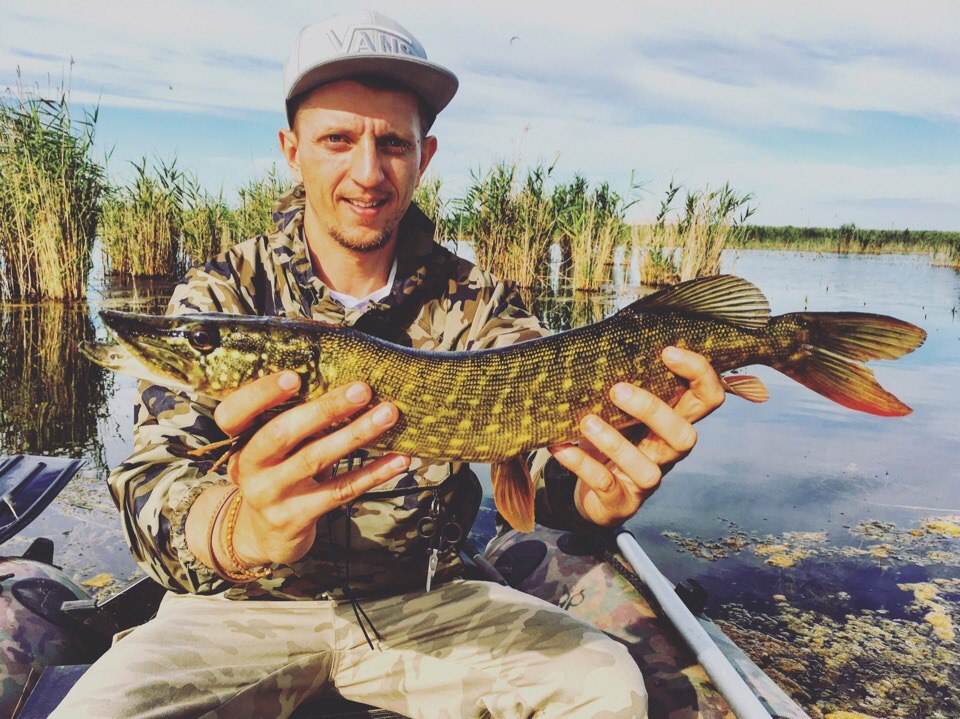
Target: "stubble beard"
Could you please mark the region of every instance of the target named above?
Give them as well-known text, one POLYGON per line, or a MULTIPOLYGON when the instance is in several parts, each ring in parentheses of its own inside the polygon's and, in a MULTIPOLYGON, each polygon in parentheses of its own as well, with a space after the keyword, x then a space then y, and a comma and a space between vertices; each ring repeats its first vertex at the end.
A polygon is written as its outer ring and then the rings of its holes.
POLYGON ((354 251, 366 253, 375 252, 388 245, 399 225, 399 220, 390 222, 384 229, 377 233, 372 240, 368 239, 364 240, 348 236, 339 225, 332 225, 327 228, 328 235, 342 247, 354 251))
POLYGON ((330 224, 327 228, 328 235, 342 247, 354 251, 365 253, 375 252, 387 246, 396 232, 404 213, 401 212, 390 218, 383 229, 376 234, 372 239, 363 239, 357 236, 352 236, 346 232, 341 224, 330 224))

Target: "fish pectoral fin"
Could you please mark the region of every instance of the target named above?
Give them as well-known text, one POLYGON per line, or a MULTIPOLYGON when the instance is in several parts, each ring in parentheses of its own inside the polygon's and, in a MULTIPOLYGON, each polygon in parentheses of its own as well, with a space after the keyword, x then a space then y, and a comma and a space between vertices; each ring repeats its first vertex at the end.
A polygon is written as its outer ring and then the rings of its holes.
POLYGON ((496 507, 505 520, 515 529, 521 532, 533 531, 534 525, 535 494, 532 480, 526 463, 521 456, 516 456, 504 462, 492 465, 491 473, 496 507))
POLYGON ((721 378, 721 385, 725 391, 748 401, 756 403, 761 403, 766 402, 769 398, 769 391, 763 383, 757 377, 749 375, 728 375, 721 378))

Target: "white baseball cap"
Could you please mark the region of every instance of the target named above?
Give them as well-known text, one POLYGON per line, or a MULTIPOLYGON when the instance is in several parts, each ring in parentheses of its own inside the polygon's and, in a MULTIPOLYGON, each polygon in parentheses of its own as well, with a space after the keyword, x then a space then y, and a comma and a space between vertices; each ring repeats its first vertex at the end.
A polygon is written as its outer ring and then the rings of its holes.
POLYGON ((392 19, 370 9, 335 15, 320 22, 306 26, 300 32, 284 68, 283 79, 288 121, 293 124, 291 99, 322 84, 356 75, 371 74, 394 79, 418 94, 434 114, 438 114, 452 99, 458 88, 458 79, 451 71, 427 60, 424 48, 414 36, 392 19))

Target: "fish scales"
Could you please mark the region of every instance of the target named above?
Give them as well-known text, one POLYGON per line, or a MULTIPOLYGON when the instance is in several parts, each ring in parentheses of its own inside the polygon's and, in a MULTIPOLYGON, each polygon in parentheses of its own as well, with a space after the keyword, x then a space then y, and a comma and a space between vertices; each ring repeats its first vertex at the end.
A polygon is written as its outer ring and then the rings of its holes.
POLYGON ((377 399, 393 401, 401 412, 397 424, 370 445, 380 451, 399 451, 439 459, 494 463, 539 447, 575 440, 579 435, 578 420, 592 412, 619 428, 636 421, 611 403, 608 390, 618 381, 635 382, 668 401, 684 386, 658 359, 660 351, 669 344, 685 345, 733 367, 751 362, 761 339, 710 320, 692 320, 678 315, 633 317, 618 316, 587 327, 509 347, 470 353, 422 352, 400 348, 354 332, 335 330, 336 338, 317 338, 333 350, 319 361, 329 372, 310 393, 321 393, 333 386, 356 380, 368 381, 377 399))
MULTIPOLYGON (((400 411, 397 423, 370 445, 377 450, 403 452, 428 459, 490 462, 497 506, 513 527, 526 530, 533 527, 533 491, 522 454, 538 447, 579 440, 579 421, 590 412, 619 428, 637 421, 613 405, 608 390, 620 380, 635 384, 672 403, 687 386, 660 361, 660 352, 670 344, 704 355, 719 373, 754 364, 770 365, 824 396, 847 407, 882 416, 902 416, 912 410, 880 386, 863 362, 875 359, 896 359, 923 344, 924 330, 895 318, 863 313, 794 313, 771 318, 767 301, 757 287, 738 277, 719 276, 685 282, 641 299, 607 319, 588 326, 507 347, 469 352, 426 352, 395 345, 347 328, 306 320, 210 314, 157 317, 105 311, 100 314, 120 345, 85 343, 81 348, 91 359, 111 369, 174 388, 221 399, 250 380, 281 370, 295 370, 302 378, 299 402, 354 380, 368 381, 377 399, 393 401, 400 411)), ((722 378, 724 389, 756 403, 770 395, 758 379, 744 374, 722 378)))

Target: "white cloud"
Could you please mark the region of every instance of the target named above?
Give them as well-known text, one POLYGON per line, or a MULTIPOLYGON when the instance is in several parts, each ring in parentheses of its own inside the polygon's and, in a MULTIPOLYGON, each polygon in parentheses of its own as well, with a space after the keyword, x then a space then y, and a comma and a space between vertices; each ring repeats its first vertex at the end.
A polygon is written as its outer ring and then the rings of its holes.
MULTIPOLYGON (((557 103, 572 86, 587 90, 594 84, 633 93, 620 101, 628 106, 652 96, 679 109, 758 124, 807 126, 825 111, 877 110, 960 118, 960 92, 956 78, 960 63, 960 5, 947 2, 924 3, 923 10, 890 2, 808 2, 791 5, 767 2, 592 3, 589 10, 562 12, 547 3, 455 3, 435 1, 411 4, 381 3, 385 11, 393 12, 425 41, 431 55, 464 74, 486 69, 548 79, 557 88, 557 103), (717 62, 731 65, 721 81, 715 78, 717 62), (776 74, 762 72, 771 63, 782 71, 776 74), (678 68, 677 56, 688 57, 678 68)), ((337 2, 318 12, 315 3, 292 3, 280 14, 270 5, 175 0, 162 4, 98 0, 83 3, 49 2, 5 14, 1 38, 3 70, 9 73, 18 58, 30 78, 60 72, 63 61, 75 56, 74 80, 93 92, 103 87, 110 103, 125 95, 148 106, 170 102, 258 109, 276 107, 279 100, 279 71, 300 22, 349 5, 337 2)), ((523 111, 537 109, 520 96, 499 99, 523 111)))
MULTIPOLYGON (((432 57, 457 71, 462 91, 437 125, 443 141, 438 166, 456 185, 472 166, 511 152, 521 138, 526 156, 551 158, 561 150, 561 168, 626 183, 631 168, 662 185, 672 173, 696 183, 729 181, 761 197, 760 221, 835 224, 852 218, 860 224, 924 224, 922 208, 936 207, 946 224, 959 172, 946 158, 900 166, 875 157, 868 168, 839 157, 836 162, 789 162, 786 152, 759 146, 749 133, 759 130, 849 133, 860 113, 884 112, 955 127, 960 121, 960 3, 947 1, 914 3, 810 1, 790 4, 757 0, 733 3, 682 0, 643 3, 596 1, 569 12, 552 3, 482 2, 380 2, 376 6, 416 32, 432 57), (884 213, 883 198, 890 198, 900 209, 884 213)), ((13 82, 13 68, 20 64, 28 81, 46 83, 47 74, 59 78, 72 55, 74 97, 104 106, 216 114, 244 111, 280 113, 280 69, 300 24, 355 5, 346 3, 287 2, 280 13, 274 5, 172 0, 161 5, 130 0, 95 0, 83 3, 49 2, 0 11, 0 82, 13 82)))

